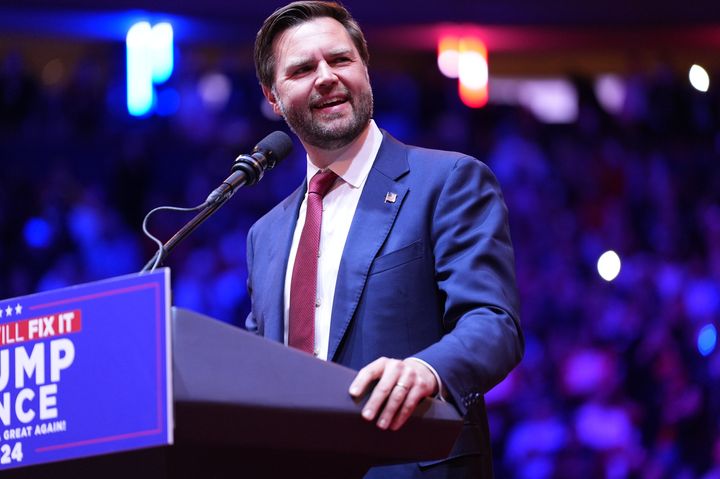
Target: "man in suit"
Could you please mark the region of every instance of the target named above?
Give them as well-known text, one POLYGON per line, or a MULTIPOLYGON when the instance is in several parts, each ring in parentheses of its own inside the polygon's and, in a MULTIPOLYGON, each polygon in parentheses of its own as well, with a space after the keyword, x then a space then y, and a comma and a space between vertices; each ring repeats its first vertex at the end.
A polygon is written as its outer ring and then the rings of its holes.
POLYGON ((264 22, 255 42, 256 69, 265 97, 300 139, 307 152, 307 179, 297 190, 256 223, 248 235, 249 288, 252 304, 247 329, 360 371, 348 392, 357 398, 373 388, 361 415, 382 429, 400 429, 423 397, 438 397, 454 404, 466 422, 449 459, 426 464, 408 464, 372 469, 366 477, 492 477, 490 442, 483 394, 503 379, 522 357, 524 345, 520 328, 512 246, 508 230, 506 208, 496 179, 484 164, 463 154, 406 146, 378 128, 372 118, 373 99, 367 70, 368 52, 363 34, 346 9, 332 2, 299 1, 278 9, 264 22))

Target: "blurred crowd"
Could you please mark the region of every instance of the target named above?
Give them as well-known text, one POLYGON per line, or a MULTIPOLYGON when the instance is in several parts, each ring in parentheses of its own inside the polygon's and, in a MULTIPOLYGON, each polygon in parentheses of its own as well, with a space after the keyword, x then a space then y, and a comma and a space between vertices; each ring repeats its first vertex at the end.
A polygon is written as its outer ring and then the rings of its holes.
MULTIPOLYGON (((623 77, 626 94, 621 110, 610 114, 597 101, 590 78, 572 78, 578 94, 578 120, 568 124, 544 124, 520 107, 491 104, 475 111, 460 104, 454 83, 433 72, 372 71, 378 124, 406 143, 466 152, 488 163, 500 180, 509 209, 527 350, 522 364, 488 395, 497 478, 720 478, 720 358, 710 334, 699 348, 698 336, 703 327, 717 326, 720 318, 720 95, 694 91, 683 76, 667 68, 623 77), (596 262, 610 248, 619 254, 623 267, 615 280, 607 282, 598 275, 596 262)), ((139 271, 156 248, 141 232, 144 214, 159 205, 195 206, 226 177, 235 155, 248 151, 269 132, 286 126, 263 110, 260 90, 250 69, 187 63, 158 91, 163 113, 136 119, 126 114, 123 65, 91 57, 72 65, 57 63, 32 72, 21 55, 12 53, 0 59, 0 272, 0 297, 6 298, 139 271)), ((245 188, 170 255, 174 303, 241 326, 249 309, 246 292, 245 238, 249 225, 301 183, 305 170, 299 143, 294 153, 256 186, 245 188)), ((165 241, 191 217, 187 213, 161 212, 149 219, 149 230, 165 241)))

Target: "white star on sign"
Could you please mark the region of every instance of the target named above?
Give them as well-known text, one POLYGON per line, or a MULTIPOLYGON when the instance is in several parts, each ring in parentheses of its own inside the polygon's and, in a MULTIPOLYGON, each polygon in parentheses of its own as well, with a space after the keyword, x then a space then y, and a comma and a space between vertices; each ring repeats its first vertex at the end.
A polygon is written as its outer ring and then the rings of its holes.
POLYGON ((15 307, 15 314, 17 315, 21 314, 23 307, 18 303, 15 307))
POLYGON ((7 308, 5 310, 6 316, 8 316, 8 317, 12 315, 12 311, 13 311, 11 306, 7 306, 7 308))

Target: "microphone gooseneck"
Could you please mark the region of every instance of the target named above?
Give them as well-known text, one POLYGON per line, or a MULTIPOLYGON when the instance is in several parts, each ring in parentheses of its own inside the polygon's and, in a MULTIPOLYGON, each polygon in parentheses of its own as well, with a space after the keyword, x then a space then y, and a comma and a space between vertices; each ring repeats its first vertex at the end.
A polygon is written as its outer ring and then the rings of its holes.
POLYGON ((218 209, 242 186, 255 184, 263 177, 265 170, 273 168, 291 152, 293 145, 289 136, 281 131, 276 131, 268 135, 255 146, 250 155, 241 155, 236 158, 231 168, 231 173, 225 181, 209 195, 203 204, 194 208, 159 207, 152 210, 145 218, 143 222, 143 230, 147 236, 159 245, 158 251, 146 264, 140 272, 154 271, 162 262, 176 245, 186 237, 218 209), (149 217, 155 212, 164 209, 186 211, 201 210, 198 214, 184 226, 164 244, 148 232, 146 226, 149 217))

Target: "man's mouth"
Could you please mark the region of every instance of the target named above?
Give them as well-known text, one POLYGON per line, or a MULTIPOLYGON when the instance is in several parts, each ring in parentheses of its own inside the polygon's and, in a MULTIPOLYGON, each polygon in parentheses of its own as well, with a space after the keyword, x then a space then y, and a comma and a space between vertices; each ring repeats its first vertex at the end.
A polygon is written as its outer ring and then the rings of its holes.
POLYGON ((313 109, 325 109, 333 107, 347 102, 348 98, 345 96, 329 98, 317 102, 313 104, 313 109))

